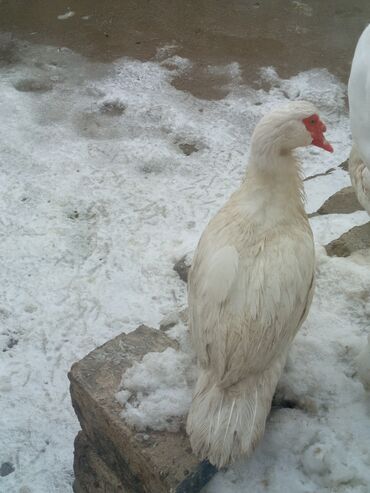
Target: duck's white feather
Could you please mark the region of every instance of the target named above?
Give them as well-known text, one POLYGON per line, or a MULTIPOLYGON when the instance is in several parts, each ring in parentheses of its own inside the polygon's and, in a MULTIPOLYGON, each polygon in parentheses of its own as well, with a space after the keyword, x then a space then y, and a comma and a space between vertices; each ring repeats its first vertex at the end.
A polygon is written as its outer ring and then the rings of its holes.
POLYGON ((353 58, 350 76, 348 86, 348 96, 349 100, 351 128, 353 141, 357 148, 359 154, 366 166, 370 169, 370 24, 363 32, 358 41, 353 58))
POLYGON ((370 24, 363 32, 358 41, 352 63, 351 71, 348 86, 348 93, 350 113, 350 117, 353 145, 349 160, 349 171, 353 188, 360 203, 370 215, 370 24))
POLYGON ((216 303, 221 303, 226 300, 235 281, 238 270, 239 256, 237 251, 234 246, 226 245, 218 250, 212 255, 209 258, 207 268, 208 274, 204 281, 203 289, 205 296, 209 296, 216 303))
POLYGON ((359 153, 357 146, 353 142, 352 148, 349 159, 349 171, 352 185, 355 191, 357 198, 359 202, 370 215, 370 171, 363 160, 359 153))
MULTIPOLYGON (((302 204, 302 181, 300 177, 299 165, 289 153, 279 153, 267 148, 270 157, 261 160, 262 166, 258 166, 258 156, 252 153, 246 179, 225 205, 211 221, 203 233, 196 251, 189 277, 188 292, 192 341, 198 357, 200 372, 187 422, 187 428, 193 450, 203 458, 207 458, 219 468, 241 456, 251 452, 263 433, 272 398, 286 360, 289 345, 306 316, 312 299, 314 281, 314 251, 312 233, 302 204)), ((269 147, 264 140, 263 147, 269 147)))

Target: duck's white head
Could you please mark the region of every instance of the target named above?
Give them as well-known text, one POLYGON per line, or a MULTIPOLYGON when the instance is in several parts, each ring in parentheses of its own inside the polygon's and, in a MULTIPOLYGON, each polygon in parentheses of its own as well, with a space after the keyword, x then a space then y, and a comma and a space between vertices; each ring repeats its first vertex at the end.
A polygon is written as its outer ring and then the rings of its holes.
POLYGON ((295 148, 307 146, 311 144, 322 148, 327 151, 333 152, 333 148, 324 136, 326 127, 318 115, 318 111, 314 105, 305 101, 295 101, 279 107, 263 117, 257 125, 252 136, 251 145, 251 155, 254 160, 263 159, 274 159, 274 157, 285 155, 291 152, 295 148))

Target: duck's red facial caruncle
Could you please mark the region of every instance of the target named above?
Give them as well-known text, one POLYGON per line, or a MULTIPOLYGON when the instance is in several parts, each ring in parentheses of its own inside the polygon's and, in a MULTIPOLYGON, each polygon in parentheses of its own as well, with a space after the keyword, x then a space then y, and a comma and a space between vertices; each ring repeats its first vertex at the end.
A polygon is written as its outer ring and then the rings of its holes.
POLYGON ((302 120, 307 130, 312 136, 312 144, 318 147, 320 147, 329 152, 333 152, 333 148, 329 142, 325 139, 324 134, 326 131, 326 125, 322 122, 317 114, 314 114, 302 120))

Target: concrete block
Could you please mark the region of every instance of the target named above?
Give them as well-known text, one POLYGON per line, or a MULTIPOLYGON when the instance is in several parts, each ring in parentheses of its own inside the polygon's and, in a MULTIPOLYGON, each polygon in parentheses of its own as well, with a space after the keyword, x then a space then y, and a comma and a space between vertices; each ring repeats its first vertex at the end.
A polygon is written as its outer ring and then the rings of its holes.
POLYGON ((72 403, 84 433, 76 438, 75 459, 75 492, 104 493, 188 493, 198 491, 216 472, 215 468, 207 463, 200 464, 192 452, 188 438, 184 430, 176 433, 148 430, 144 433, 138 433, 127 425, 121 415, 122 408, 115 398, 123 373, 135 362, 141 360, 146 353, 153 351, 162 351, 169 347, 176 348, 177 343, 161 331, 141 326, 133 332, 119 336, 93 351, 80 361, 73 365, 69 374, 72 403))

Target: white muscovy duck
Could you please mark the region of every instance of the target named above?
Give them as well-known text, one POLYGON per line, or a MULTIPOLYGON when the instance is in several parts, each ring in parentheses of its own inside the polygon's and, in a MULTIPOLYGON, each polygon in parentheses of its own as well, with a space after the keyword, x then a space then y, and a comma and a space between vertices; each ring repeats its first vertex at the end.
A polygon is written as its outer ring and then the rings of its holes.
POLYGON ((350 114, 350 119, 353 143, 349 161, 349 171, 352 184, 357 196, 358 200, 365 210, 370 214, 370 24, 363 32, 358 41, 352 63, 351 71, 348 86, 348 94, 350 114))
POLYGON ((291 103, 272 112, 261 120, 253 132, 249 161, 246 176, 240 187, 210 222, 203 233, 195 253, 188 284, 189 316, 192 342, 198 358, 199 374, 187 422, 187 429, 194 452, 217 467, 225 466, 243 454, 249 454, 262 436, 276 386, 285 363, 290 344, 307 315, 313 295, 314 277, 314 247, 312 233, 303 205, 303 185, 300 166, 292 152, 295 148, 312 144, 332 152, 332 147, 324 138, 325 126, 320 120, 317 110, 311 103, 302 101, 291 103))

